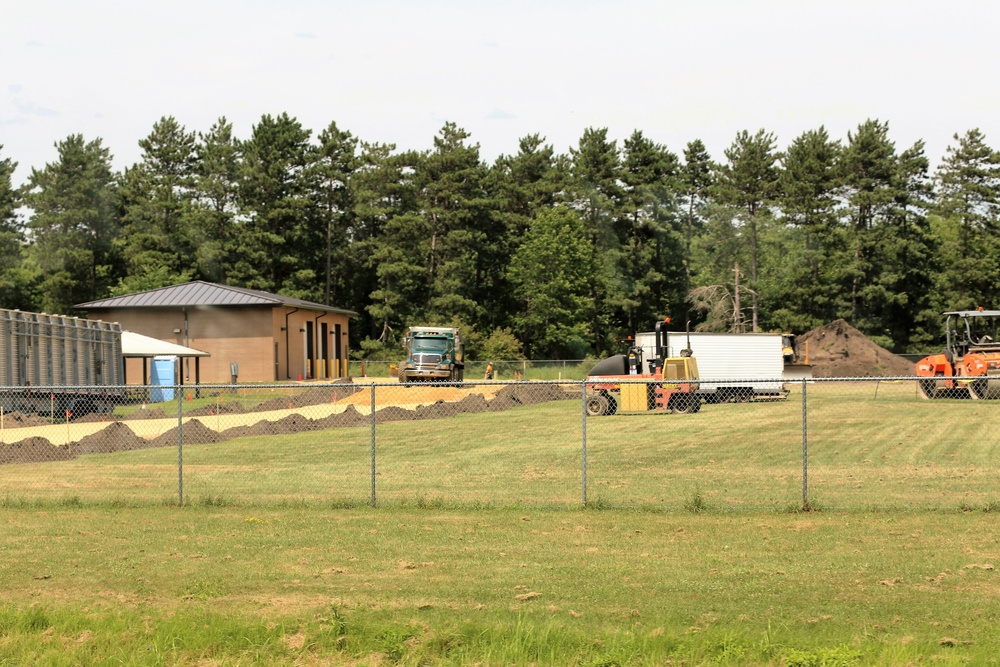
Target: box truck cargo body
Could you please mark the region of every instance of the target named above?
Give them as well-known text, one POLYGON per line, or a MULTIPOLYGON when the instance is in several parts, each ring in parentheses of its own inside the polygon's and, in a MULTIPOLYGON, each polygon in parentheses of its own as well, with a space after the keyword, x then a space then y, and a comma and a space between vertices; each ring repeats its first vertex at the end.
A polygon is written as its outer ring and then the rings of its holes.
MULTIPOLYGON (((719 402, 760 398, 782 398, 787 394, 782 382, 784 367, 782 335, 769 333, 739 334, 669 332, 667 344, 669 356, 680 356, 690 341, 690 349, 698 364, 700 384, 698 391, 707 402, 719 402)), ((654 333, 648 332, 635 335, 636 346, 642 348, 644 360, 653 359, 655 350, 654 333)))
POLYGON ((64 412, 75 415, 96 411, 110 411, 123 392, 124 376, 121 328, 119 324, 65 316, 0 309, 0 388, 0 407, 7 411, 13 410, 60 415, 64 412))

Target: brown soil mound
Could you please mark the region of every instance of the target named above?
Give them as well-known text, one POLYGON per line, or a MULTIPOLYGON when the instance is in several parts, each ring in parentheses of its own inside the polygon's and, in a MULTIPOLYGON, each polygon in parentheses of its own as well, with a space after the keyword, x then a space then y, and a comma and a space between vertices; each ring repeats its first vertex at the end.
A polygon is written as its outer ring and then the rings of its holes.
POLYGON ((269 433, 274 434, 290 434, 316 430, 315 422, 312 420, 299 414, 292 414, 270 423, 269 433))
POLYGON ((25 427, 44 426, 52 423, 34 414, 26 414, 16 411, 4 413, 4 426, 7 428, 16 428, 25 427))
POLYGON ((416 407, 416 415, 418 419, 431 419, 447 417, 465 413, 477 413, 489 411, 489 404, 483 395, 474 393, 457 402, 448 402, 442 401, 429 405, 416 407))
POLYGON ((376 411, 376 424, 395 421, 408 421, 416 419, 416 412, 396 406, 390 406, 376 411))
POLYGON ((362 387, 346 382, 329 385, 308 388, 288 396, 278 397, 264 402, 255 407, 254 411, 265 411, 297 408, 332 403, 348 397, 362 390, 362 387))
POLYGON ((496 394, 496 398, 510 397, 517 405, 531 405, 558 400, 566 400, 572 397, 560 385, 541 383, 528 383, 526 384, 514 384, 506 386, 496 394))
MULTIPOLYGON (((299 414, 293 414, 276 421, 263 420, 252 425, 236 427, 217 433, 196 419, 184 423, 182 434, 184 444, 208 444, 241 437, 256 437, 344 427, 364 427, 370 425, 372 417, 360 414, 352 403, 356 401, 368 403, 371 394, 352 397, 363 388, 350 384, 340 384, 335 386, 313 387, 294 397, 277 397, 258 406, 255 411, 287 408, 290 402, 301 407, 346 399, 346 410, 315 421, 299 414)), ((376 423, 443 418, 465 413, 494 412, 555 400, 574 398, 559 385, 530 384, 506 386, 490 401, 482 394, 472 394, 455 387, 406 387, 397 392, 386 392, 378 398, 402 400, 407 403, 427 400, 433 394, 436 402, 411 410, 390 404, 375 411, 376 423)), ((122 421, 110 421, 104 429, 68 445, 56 446, 44 438, 32 437, 13 444, 0 444, 0 464, 73 459, 77 454, 106 453, 156 447, 175 447, 178 441, 177 429, 173 428, 152 440, 143 439, 122 421)), ((241 403, 233 401, 188 412, 186 416, 221 414, 240 414, 250 412, 241 403)), ((5 415, 7 427, 46 425, 50 422, 37 416, 13 412, 5 415)), ((165 419, 169 417, 161 408, 136 410, 127 420, 165 419)), ((87 421, 103 420, 109 416, 92 415, 87 421)))
POLYGON ((353 405, 348 405, 346 409, 341 413, 336 414, 316 420, 315 423, 317 430, 322 430, 331 428, 354 427, 370 425, 370 416, 366 416, 359 413, 353 405))
MULTIPOLYGON (((183 424, 182 431, 183 444, 206 444, 219 442, 221 439, 219 434, 205 426, 199 420, 192 420, 183 424)), ((155 447, 162 447, 177 446, 178 438, 177 428, 175 427, 153 440, 150 446, 155 447)))
POLYGON ((150 447, 151 442, 135 434, 126 424, 119 422, 113 422, 104 429, 94 434, 82 438, 73 445, 72 449, 75 454, 109 453, 119 451, 128 451, 150 447))
POLYGON ((54 446, 49 440, 39 437, 31 437, 16 443, 0 445, 0 464, 10 464, 46 461, 67 460, 73 458, 68 446, 54 446))
POLYGON ((915 371, 914 364, 907 360, 874 343, 861 332, 841 318, 798 337, 797 343, 799 354, 804 357, 807 353, 815 377, 861 377, 912 376, 915 371))

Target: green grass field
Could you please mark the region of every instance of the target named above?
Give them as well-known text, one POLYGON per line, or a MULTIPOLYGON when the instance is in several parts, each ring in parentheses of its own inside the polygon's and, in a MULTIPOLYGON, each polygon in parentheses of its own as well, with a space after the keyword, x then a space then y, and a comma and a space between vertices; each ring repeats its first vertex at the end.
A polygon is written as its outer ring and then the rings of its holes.
POLYGON ((574 400, 436 420, 387 423, 377 426, 377 508, 370 508, 371 433, 359 427, 184 447, 185 508, 177 507, 177 450, 170 448, 85 456, 73 460, 0 467, 1 548, 0 664, 304 665, 345 664, 743 665, 992 664, 1000 653, 998 606, 1000 551, 996 403, 920 401, 909 383, 808 385, 809 512, 802 511, 802 394, 774 403, 707 405, 696 415, 639 415, 587 419, 587 509, 582 509, 581 404, 574 400))

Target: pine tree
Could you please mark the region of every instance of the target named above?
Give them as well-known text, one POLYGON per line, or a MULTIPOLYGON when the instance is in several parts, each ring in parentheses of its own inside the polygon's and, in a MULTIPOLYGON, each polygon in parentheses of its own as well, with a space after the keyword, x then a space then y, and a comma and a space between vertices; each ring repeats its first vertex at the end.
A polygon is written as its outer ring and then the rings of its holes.
POLYGON ((120 277, 119 263, 113 254, 112 242, 119 232, 120 221, 117 215, 117 195, 109 150, 103 147, 100 138, 87 142, 77 134, 55 144, 59 159, 41 169, 32 169, 24 202, 34 212, 27 226, 33 242, 28 251, 28 262, 43 275, 38 288, 37 307, 49 313, 70 313, 75 304, 104 297, 120 277))
POLYGON ((419 186, 413 178, 423 161, 423 156, 413 151, 393 156, 394 146, 381 144, 363 144, 358 165, 351 178, 351 187, 354 194, 355 239, 351 249, 365 260, 365 276, 370 287, 364 294, 367 302, 364 311, 370 319, 366 330, 368 341, 362 340, 362 345, 370 352, 398 346, 402 330, 407 323, 423 319, 426 306, 427 276, 422 245, 425 238, 424 219, 419 216, 419 186))
POLYGON ((950 146, 937 172, 939 199, 935 208, 943 231, 940 253, 944 260, 938 277, 939 305, 942 310, 974 309, 979 306, 991 307, 1000 302, 997 277, 1000 272, 1000 244, 997 237, 1000 228, 1000 155, 987 145, 984 134, 976 128, 961 135, 953 135, 957 145, 950 146))
POLYGON ((534 133, 519 140, 519 151, 513 156, 501 155, 490 169, 487 189, 493 203, 493 214, 501 229, 500 236, 491 240, 496 249, 497 257, 501 265, 501 274, 498 278, 498 287, 491 296, 491 309, 494 314, 493 327, 506 327, 512 324, 511 314, 518 308, 507 274, 507 268, 536 215, 558 202, 569 178, 569 165, 564 156, 556 156, 553 147, 544 143, 544 138, 534 133))
POLYGON ((868 305, 864 301, 862 292, 865 286, 873 283, 878 270, 872 256, 876 249, 876 227, 885 222, 895 195, 894 184, 897 168, 897 158, 894 143, 888 139, 888 124, 868 119, 858 127, 855 133, 848 133, 848 142, 840 161, 839 176, 846 205, 842 211, 850 242, 850 257, 844 262, 846 266, 847 290, 850 295, 849 309, 845 314, 853 325, 865 332, 879 328, 868 305))
POLYGON ((841 309, 839 284, 842 278, 836 274, 843 252, 843 234, 836 219, 837 165, 841 149, 838 142, 832 141, 824 127, 807 131, 795 139, 781 156, 780 189, 779 201, 785 225, 776 231, 774 244, 779 254, 771 264, 770 315, 772 324, 787 331, 804 332, 838 318, 841 309))
POLYGON ((679 241, 676 197, 679 163, 677 157, 662 146, 651 141, 636 130, 624 143, 621 171, 621 198, 615 220, 617 247, 612 255, 618 260, 608 299, 618 315, 617 330, 627 335, 651 327, 653 322, 668 314, 677 318, 685 297, 681 282, 682 253, 679 241))
POLYGON ((420 207, 426 231, 425 251, 428 281, 427 312, 430 319, 443 323, 457 318, 474 323, 489 320, 490 309, 488 304, 502 270, 497 247, 492 245, 492 240, 502 237, 499 222, 491 213, 487 193, 487 167, 480 161, 478 144, 466 144, 470 135, 453 123, 446 123, 434 140, 434 150, 428 154, 416 176, 420 186, 420 207))
POLYGON ((938 339, 940 319, 932 303, 932 294, 935 277, 940 271, 928 217, 933 198, 932 183, 929 177, 929 161, 925 155, 923 141, 919 141, 898 155, 894 198, 887 225, 880 229, 877 258, 880 269, 874 288, 879 297, 875 302, 880 304, 879 316, 880 330, 872 332, 874 339, 885 347, 901 352, 921 352, 938 339), (880 333, 884 340, 876 338, 880 333))
POLYGON ((197 248, 197 259, 198 275, 202 278, 213 282, 226 283, 229 258, 233 243, 237 212, 237 201, 241 163, 240 148, 232 132, 232 124, 224 117, 220 117, 205 134, 199 133, 199 140, 196 149, 198 157, 195 184, 197 227, 200 233, 197 248))
MULTIPOLYGON (((21 205, 21 193, 12 185, 12 179, 17 163, 8 158, 2 158, 0 162, 0 308, 31 310, 30 286, 33 281, 33 275, 23 267, 24 247, 25 242, 23 222, 18 212, 21 205)), ((0 144, 0 152, 4 148, 0 144)))
POLYGON ((589 302, 593 309, 589 317, 594 351, 611 349, 612 329, 610 310, 614 307, 607 303, 607 296, 617 270, 615 258, 620 246, 614 231, 613 222, 622 198, 620 182, 621 158, 616 142, 607 138, 607 128, 586 128, 576 148, 571 148, 571 178, 567 195, 567 203, 578 212, 584 224, 584 232, 590 242, 592 253, 590 264, 595 270, 587 277, 589 302))
POLYGON ((776 166, 775 135, 762 129, 752 136, 745 130, 739 133, 731 146, 724 152, 728 162, 719 167, 715 189, 715 197, 718 202, 732 207, 736 215, 733 222, 739 228, 749 251, 749 287, 752 291, 752 331, 759 331, 759 302, 757 292, 761 254, 760 241, 760 231, 770 213, 769 208, 778 193, 778 171, 776 166))
MULTIPOLYGON (((685 277, 684 284, 685 304, 692 288, 692 243, 696 235, 700 235, 704 227, 704 211, 708 203, 707 193, 713 182, 712 175, 715 166, 703 142, 697 139, 688 143, 684 152, 684 162, 680 174, 680 186, 684 197, 685 221, 684 265, 685 277)), ((690 314, 685 306, 685 322, 690 321, 690 314)))
POLYGON ((123 208, 122 229, 116 243, 129 271, 114 290, 115 294, 126 294, 185 282, 195 275, 197 268, 198 229, 195 219, 193 206, 195 177, 197 162, 194 133, 187 132, 173 117, 164 117, 155 124, 151 133, 139 142, 142 152, 141 161, 123 174, 120 192, 123 208))
POLYGON ((350 177, 355 167, 357 142, 350 132, 340 130, 334 121, 318 137, 319 144, 314 153, 307 172, 319 224, 324 231, 323 260, 325 285, 323 303, 330 306, 340 296, 337 287, 343 288, 343 283, 349 269, 347 262, 349 236, 353 213, 353 196, 350 186, 350 177), (338 279, 335 287, 335 273, 338 279))
POLYGON ((302 127, 298 121, 284 113, 277 118, 265 114, 253 128, 251 138, 242 144, 243 164, 239 192, 241 220, 231 251, 234 257, 228 272, 229 281, 242 286, 317 300, 317 267, 308 261, 319 239, 309 224, 313 212, 303 173, 308 163, 310 131, 302 127))

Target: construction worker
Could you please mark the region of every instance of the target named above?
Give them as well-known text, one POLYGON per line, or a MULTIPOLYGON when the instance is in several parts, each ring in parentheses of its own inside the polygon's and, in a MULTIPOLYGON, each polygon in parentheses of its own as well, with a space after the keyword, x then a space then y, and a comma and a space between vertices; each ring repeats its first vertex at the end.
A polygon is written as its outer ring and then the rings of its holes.
POLYGON ((492 380, 494 371, 492 362, 488 362, 486 368, 485 375, 484 379, 488 380, 492 380))

